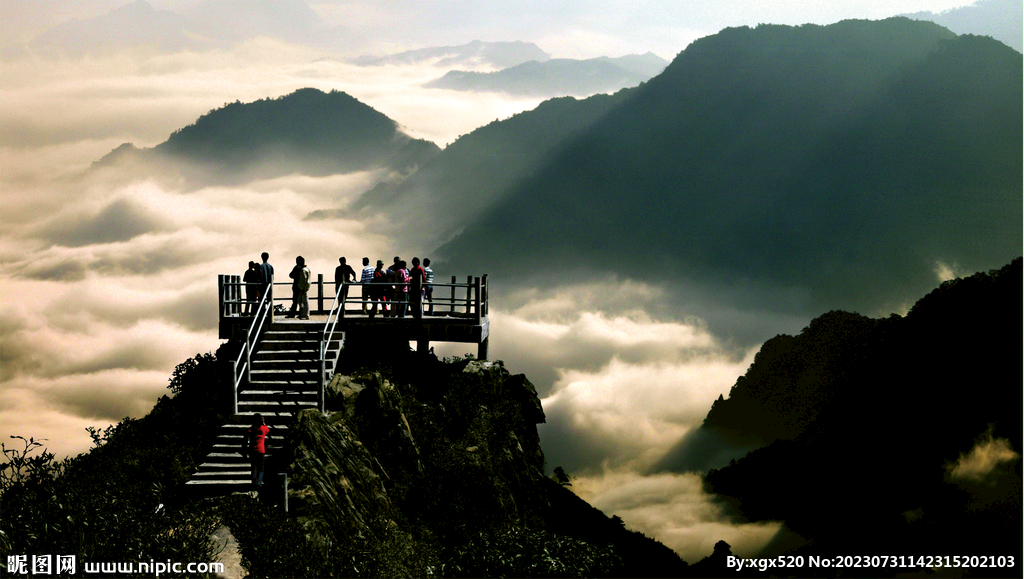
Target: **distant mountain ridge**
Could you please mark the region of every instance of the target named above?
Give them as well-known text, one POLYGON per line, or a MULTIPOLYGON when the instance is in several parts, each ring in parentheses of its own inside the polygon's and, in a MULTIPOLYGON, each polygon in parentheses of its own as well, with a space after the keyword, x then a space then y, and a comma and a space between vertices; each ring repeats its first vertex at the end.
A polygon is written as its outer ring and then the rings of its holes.
POLYGON ((135 0, 100 16, 89 19, 71 19, 51 28, 24 45, 4 46, 4 57, 20 56, 29 53, 43 53, 86 54, 124 49, 131 47, 141 48, 148 47, 170 51, 207 48, 214 46, 211 42, 194 34, 194 22, 185 16, 166 10, 157 10, 144 0, 135 0))
POLYGON ((652 53, 641 55, 629 55, 617 58, 602 57, 584 60, 564 59, 552 59, 541 62, 532 61, 489 73, 456 70, 450 71, 440 78, 425 84, 429 88, 441 88, 468 91, 490 91, 535 96, 589 95, 597 93, 610 92, 637 85, 660 73, 669 63, 652 53))
POLYGON ((804 313, 832 306, 871 312, 903 303, 932 283, 937 260, 979 270, 1004 262, 1019 250, 1021 235, 1021 55, 991 39, 956 35, 936 25, 897 18, 881 21, 846 21, 827 26, 732 28, 694 42, 661 74, 627 94, 602 117, 546 153, 544 165, 495 195, 493 202, 474 200, 482 216, 434 253, 452 267, 479 269, 500 259, 505 275, 524 283, 544 283, 544 272, 584 266, 662 284, 706 282, 788 288, 804 296, 793 306, 804 313))
POLYGON ((54 26, 26 43, 3 44, 2 55, 8 59, 32 54, 73 57, 127 51, 157 50, 167 52, 190 50, 202 51, 227 48, 235 43, 259 37, 265 37, 312 46, 333 51, 351 49, 351 35, 344 28, 327 26, 304 0, 205 0, 183 7, 182 12, 155 9, 147 0, 134 0, 99 16, 83 19, 74 18, 54 26))
POLYGON ((96 164, 101 166, 122 161, 143 158, 154 160, 168 159, 185 162, 196 168, 205 169, 209 178, 245 178, 274 176, 298 172, 309 175, 328 175, 386 167, 399 172, 411 172, 434 156, 440 149, 433 143, 405 135, 395 121, 343 92, 333 91, 327 93, 307 87, 274 99, 264 99, 250 103, 230 103, 201 117, 194 123, 176 131, 164 142, 151 149, 140 150, 128 145, 121 145, 96 164))
POLYGON ((931 12, 920 12, 903 15, 910 18, 934 22, 958 34, 969 34, 989 36, 1006 44, 1019 52, 1024 52, 1024 38, 1021 23, 1024 18, 1024 7, 1018 0, 979 0, 970 5, 935 13, 931 12))
POLYGON ((430 63, 438 67, 444 67, 472 65, 489 65, 499 68, 513 67, 531 61, 543 62, 550 59, 550 55, 532 43, 520 41, 506 42, 486 42, 475 40, 467 44, 452 46, 427 47, 381 56, 364 55, 353 60, 355 64, 370 66, 430 63))

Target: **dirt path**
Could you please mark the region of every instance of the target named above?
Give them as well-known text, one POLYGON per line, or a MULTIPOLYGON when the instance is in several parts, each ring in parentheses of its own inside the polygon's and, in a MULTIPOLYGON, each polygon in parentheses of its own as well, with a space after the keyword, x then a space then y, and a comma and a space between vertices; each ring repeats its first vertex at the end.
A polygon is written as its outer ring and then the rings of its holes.
POLYGON ((224 564, 224 572, 217 574, 217 578, 228 579, 243 579, 247 574, 241 563, 241 556, 238 550, 238 544, 227 526, 220 526, 211 536, 217 547, 216 561, 224 564))

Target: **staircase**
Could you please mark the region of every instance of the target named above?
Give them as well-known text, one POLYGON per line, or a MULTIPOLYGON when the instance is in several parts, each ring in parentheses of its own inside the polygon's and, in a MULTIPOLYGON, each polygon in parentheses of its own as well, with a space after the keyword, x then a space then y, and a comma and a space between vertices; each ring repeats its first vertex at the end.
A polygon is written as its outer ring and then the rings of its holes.
MULTIPOLYGON (((319 348, 324 325, 315 321, 279 321, 270 325, 253 351, 250 383, 241 385, 238 397, 238 411, 221 427, 211 450, 186 485, 199 494, 210 496, 252 490, 249 461, 238 452, 256 413, 261 413, 270 429, 266 444, 265 485, 272 485, 288 465, 280 464, 284 436, 300 410, 318 407, 319 371, 319 348)), ((343 339, 336 333, 328 347, 325 365, 328 375, 332 374, 343 339)))

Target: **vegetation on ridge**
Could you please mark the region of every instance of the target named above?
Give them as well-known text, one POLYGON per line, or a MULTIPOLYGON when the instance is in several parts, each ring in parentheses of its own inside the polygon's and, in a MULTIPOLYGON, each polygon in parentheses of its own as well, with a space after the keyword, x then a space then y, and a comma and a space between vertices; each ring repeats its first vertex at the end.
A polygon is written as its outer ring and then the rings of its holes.
POLYGON ((0 567, 9 564, 6 555, 76 555, 80 574, 84 562, 213 561, 214 552, 208 536, 220 525, 214 511, 187 499, 183 486, 206 453, 216 431, 226 416, 230 369, 223 362, 231 348, 223 345, 217 356, 210 354, 198 355, 176 366, 168 387, 175 396, 163 396, 147 416, 137 419, 127 418, 104 430, 90 429, 95 446, 84 454, 59 460, 44 448, 45 441, 14 439, 4 443, 4 461, 0 468, 0 499, 4 510, 0 523, 0 567))
MULTIPOLYGON (((745 375, 738 379, 728 398, 716 401, 700 430, 717 433, 720 440, 742 440, 758 449, 706 475, 707 490, 728 498, 735 515, 751 521, 780 520, 801 539, 790 537, 790 544, 770 546, 769 550, 794 554, 862 553, 1020 555, 1021 536, 1022 406, 1021 373, 1022 262, 1020 257, 1001 269, 947 282, 918 301, 905 316, 872 319, 845 312, 831 312, 813 320, 798 336, 779 336, 766 342, 745 375)), ((661 463, 664 470, 687 470, 685 446, 661 463)), ((1007 568, 971 569, 972 575, 1010 575, 1007 568)), ((709 445, 713 439, 697 437, 688 444, 709 445)), ((870 575, 891 575, 895 570, 871 569, 870 575)))

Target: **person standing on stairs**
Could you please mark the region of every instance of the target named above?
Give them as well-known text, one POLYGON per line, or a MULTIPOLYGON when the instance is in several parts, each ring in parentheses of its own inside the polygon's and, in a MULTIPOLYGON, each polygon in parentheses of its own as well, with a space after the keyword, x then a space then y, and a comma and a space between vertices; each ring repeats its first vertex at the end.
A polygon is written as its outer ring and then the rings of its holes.
POLYGON ((246 445, 247 443, 251 469, 251 476, 253 484, 258 490, 263 484, 266 449, 266 438, 269 433, 269 428, 266 424, 262 414, 255 414, 252 426, 247 431, 246 445))

